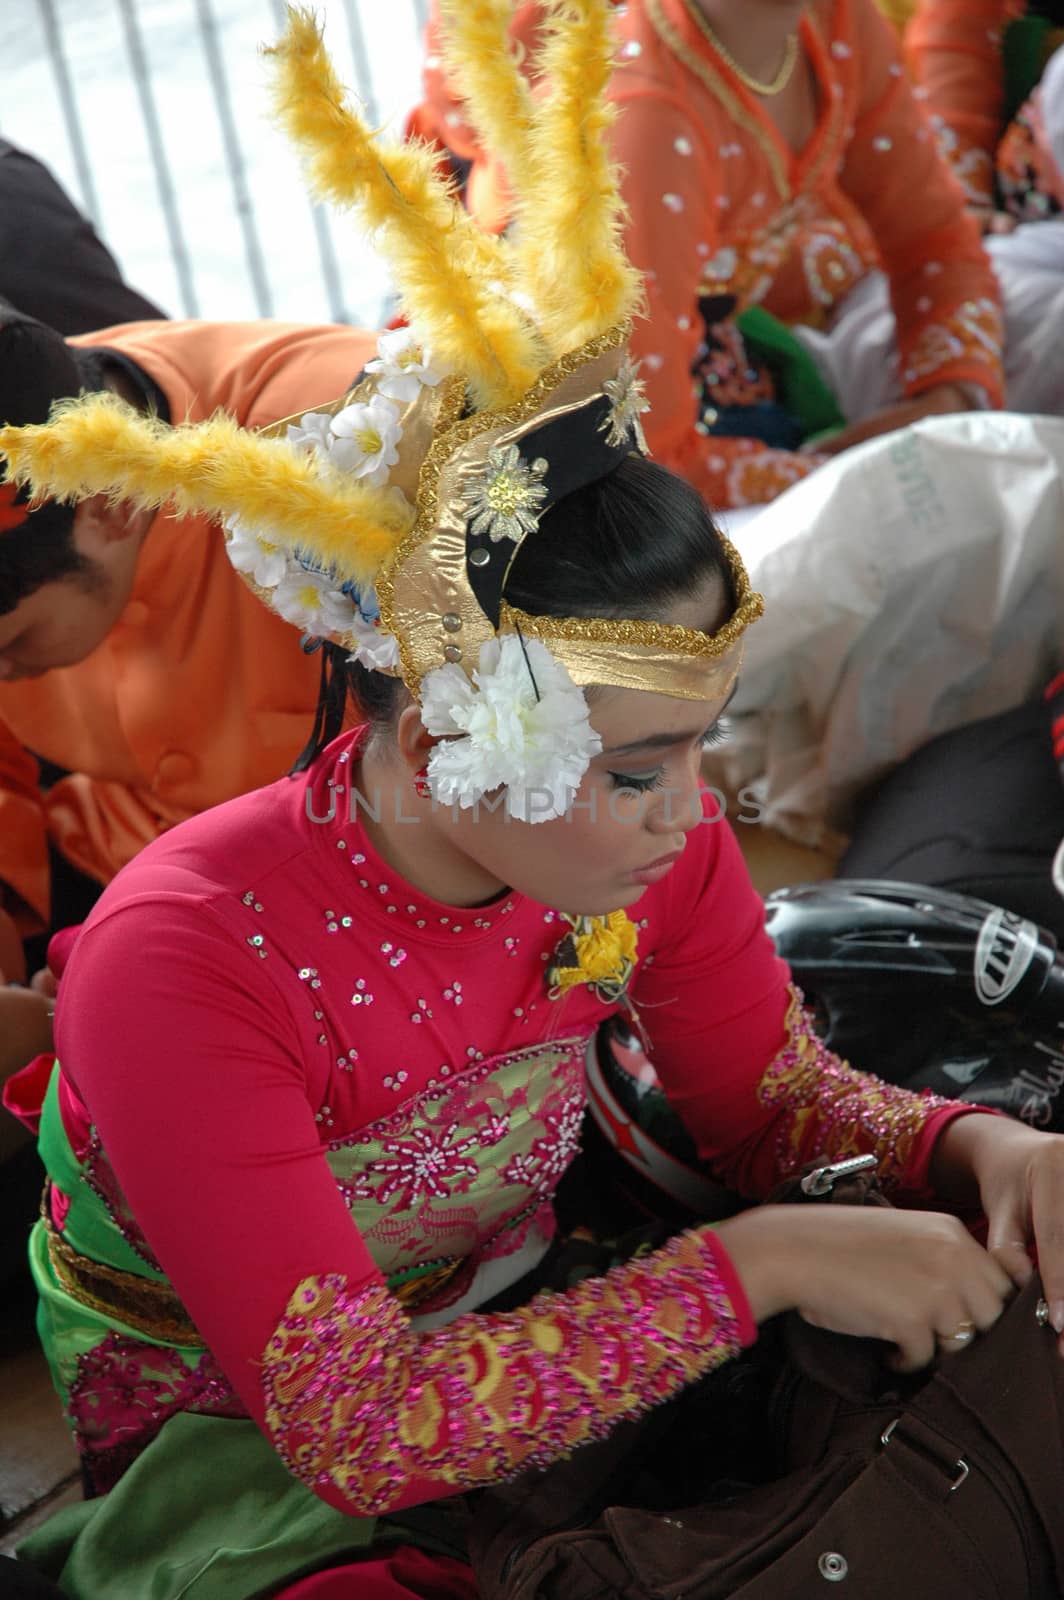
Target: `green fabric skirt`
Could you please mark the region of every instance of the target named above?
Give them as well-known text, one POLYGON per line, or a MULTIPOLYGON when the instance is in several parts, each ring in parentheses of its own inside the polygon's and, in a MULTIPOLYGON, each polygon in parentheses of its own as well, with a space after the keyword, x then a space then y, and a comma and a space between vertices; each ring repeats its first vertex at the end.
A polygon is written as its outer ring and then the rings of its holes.
POLYGON ((306 1574, 362 1558, 386 1545, 413 1544, 432 1553, 462 1558, 460 1502, 443 1501, 380 1519, 352 1517, 330 1507, 289 1474, 257 1426, 250 1421, 184 1414, 174 1416, 107 1495, 62 1510, 20 1544, 17 1557, 56 1582, 72 1600, 249 1600, 270 1595, 306 1574))
MULTIPOLYGON (((43 1218, 30 1235, 30 1263, 38 1293, 38 1329, 56 1389, 98 1486, 115 1482, 107 1493, 60 1511, 19 1545, 17 1557, 56 1582, 72 1600, 248 1600, 269 1595, 312 1572, 364 1558, 399 1543, 463 1560, 463 1500, 454 1497, 380 1519, 353 1517, 330 1507, 288 1472, 261 1430, 224 1403, 214 1405, 200 1375, 210 1356, 201 1344, 173 1343, 71 1294, 56 1268, 43 1218)), ((42 1108, 39 1148, 50 1179, 67 1202, 60 1241, 92 1261, 134 1277, 148 1288, 166 1281, 127 1241, 64 1132, 53 1074, 42 1108)))

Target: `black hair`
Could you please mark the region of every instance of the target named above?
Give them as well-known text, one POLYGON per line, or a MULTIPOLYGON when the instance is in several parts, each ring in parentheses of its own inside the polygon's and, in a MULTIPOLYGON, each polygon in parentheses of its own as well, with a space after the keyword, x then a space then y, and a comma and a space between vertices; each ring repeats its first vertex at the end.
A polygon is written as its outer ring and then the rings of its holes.
MULTIPOLYGON (((653 461, 632 453, 607 476, 567 496, 543 515, 538 531, 521 544, 505 583, 505 597, 511 605, 532 615, 622 617, 656 621, 663 609, 714 576, 721 583, 729 616, 739 601, 721 535, 703 499, 689 483, 653 461)), ((361 716, 377 725, 392 722, 401 701, 402 683, 352 662, 347 667, 347 683, 361 716)))
POLYGON ((730 615, 738 601, 722 538, 701 496, 687 481, 649 459, 631 454, 605 478, 569 495, 543 517, 538 532, 521 544, 505 584, 505 598, 515 608, 540 616, 593 616, 656 620, 669 603, 683 598, 708 579, 719 578, 730 615))
POLYGON ((46 584, 65 579, 75 580, 89 592, 97 587, 100 576, 96 564, 77 550, 73 538, 75 507, 49 502, 15 529, 0 535, 0 617, 18 608, 20 603, 46 584))
MULTIPOLYGON (((27 508, 26 520, 0 534, 0 616, 7 615, 43 585, 68 578, 92 593, 103 581, 99 565, 79 552, 74 542, 75 507, 51 499, 29 513, 29 493, 24 489, 15 497, 14 508, 27 508)), ((35 384, 40 392, 18 392, 19 412, 14 419, 19 423, 44 421, 51 401, 105 387, 104 367, 93 351, 63 352, 70 367, 67 373, 60 357, 49 370, 46 358, 53 353, 44 345, 44 359, 40 359, 43 336, 58 342, 58 335, 26 319, 3 325, 3 357, 11 361, 12 371, 5 375, 5 386, 17 385, 25 370, 27 388, 35 384)))

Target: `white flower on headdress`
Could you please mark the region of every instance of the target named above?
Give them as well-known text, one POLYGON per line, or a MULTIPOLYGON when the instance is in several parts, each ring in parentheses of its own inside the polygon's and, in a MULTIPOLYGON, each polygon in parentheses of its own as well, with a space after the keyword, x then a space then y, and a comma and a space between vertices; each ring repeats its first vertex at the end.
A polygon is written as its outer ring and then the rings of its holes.
POLYGON ((636 445, 643 454, 649 453, 640 415, 650 410, 650 403, 645 396, 644 385, 638 375, 640 363, 633 363, 630 355, 626 354, 615 378, 604 381, 603 388, 612 408, 598 430, 607 434, 606 443, 611 448, 621 447, 629 436, 634 434, 636 445))
POLYGON ((386 482, 390 468, 398 463, 397 445, 402 436, 398 407, 388 400, 376 394, 369 402, 347 405, 332 419, 331 428, 333 437, 327 451, 334 465, 371 486, 380 486, 386 482))
POLYGON ((470 517, 469 532, 473 537, 486 533, 493 543, 507 537, 517 543, 536 528, 543 503, 549 492, 541 480, 550 466, 544 458, 538 458, 529 464, 524 461, 517 446, 513 443, 493 448, 489 453, 472 495, 465 502, 470 517))
POLYGON ((446 739, 433 748, 426 773, 434 797, 442 804, 469 808, 495 789, 505 786, 508 815, 534 824, 563 815, 601 743, 590 724, 586 700, 565 669, 541 642, 507 634, 484 643, 472 682, 457 665, 446 665, 427 674, 421 685, 423 726, 432 734, 466 736, 446 739))
POLYGON ((387 398, 403 402, 415 401, 422 386, 435 388, 442 379, 442 373, 432 369, 431 354, 409 326, 381 334, 378 344, 378 358, 366 364, 366 373, 383 375, 377 384, 377 392, 387 398))
POLYGON ((318 637, 334 634, 347 634, 353 630, 357 609, 353 601, 337 587, 335 575, 308 569, 295 559, 288 563, 287 572, 275 589, 271 598, 273 607, 283 619, 299 627, 307 634, 318 637))
POLYGON ((400 655, 396 638, 357 610, 349 633, 349 640, 354 642, 354 649, 347 659, 358 663, 371 670, 384 670, 400 666, 400 655))
POLYGON ((235 569, 249 575, 260 588, 273 589, 283 578, 288 566, 287 550, 280 544, 273 542, 261 531, 252 528, 237 516, 225 525, 227 554, 235 569))
POLYGON ((290 423, 287 428, 287 441, 294 447, 306 453, 319 453, 327 456, 332 442, 332 417, 327 413, 308 412, 302 415, 298 424, 290 423))

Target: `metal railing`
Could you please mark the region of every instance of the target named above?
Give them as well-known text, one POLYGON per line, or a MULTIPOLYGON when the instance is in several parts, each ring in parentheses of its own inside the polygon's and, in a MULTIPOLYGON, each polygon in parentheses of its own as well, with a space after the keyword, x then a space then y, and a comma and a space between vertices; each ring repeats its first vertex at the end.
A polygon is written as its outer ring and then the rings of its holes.
MULTIPOLYGON (((132 283, 174 315, 223 319, 271 316, 300 321, 353 321, 375 326, 384 319, 390 289, 380 264, 352 225, 308 201, 288 142, 266 119, 265 77, 256 46, 275 37, 283 24, 284 0, 9 0, 0 17, 0 52, 7 63, 0 126, 4 135, 43 160, 92 219, 132 283)), ((421 41, 428 0, 316 0, 334 61, 373 126, 399 122, 419 94, 421 41)))

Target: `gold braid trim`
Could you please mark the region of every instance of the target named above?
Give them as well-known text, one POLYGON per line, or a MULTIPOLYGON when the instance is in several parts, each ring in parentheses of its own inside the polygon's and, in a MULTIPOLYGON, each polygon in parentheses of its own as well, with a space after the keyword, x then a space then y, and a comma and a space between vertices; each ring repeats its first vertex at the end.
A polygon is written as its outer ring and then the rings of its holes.
MULTIPOLYGON (((417 699, 424 674, 444 661, 444 644, 456 642, 445 634, 435 638, 442 614, 454 609, 463 620, 461 645, 469 663, 475 665, 481 643, 494 632, 474 601, 457 538, 465 511, 444 507, 443 474, 452 475, 462 452, 513 431, 547 413, 566 381, 625 347, 631 330, 626 321, 551 364, 522 399, 506 409, 465 415, 466 391, 460 378, 449 379, 443 387, 434 435, 421 466, 416 493, 417 515, 413 527, 402 536, 376 583, 383 628, 397 639, 402 679, 417 699)), ((763 613, 763 599, 752 591, 742 559, 733 545, 723 541, 738 600, 735 612, 714 635, 638 619, 532 618, 503 604, 501 617, 533 637, 658 651, 659 659, 646 674, 658 692, 709 696, 714 686, 668 686, 668 655, 684 660, 715 660, 726 655, 749 624, 763 613)), ((589 400, 603 374, 587 371, 589 400)), ((600 681, 595 673, 580 682, 600 681)))
MULTIPOLYGON (((50 1263, 63 1290, 78 1304, 121 1323, 157 1344, 188 1348, 205 1348, 205 1343, 171 1285, 101 1263, 77 1251, 61 1237, 48 1213, 46 1196, 41 1209, 50 1263)), ((444 1258, 421 1269, 411 1269, 405 1279, 388 1279, 385 1293, 410 1312, 440 1292, 465 1266, 466 1257, 444 1258)))
POLYGON ((763 614, 764 602, 760 595, 748 589, 730 620, 712 635, 675 625, 628 619, 562 618, 551 616, 532 616, 503 602, 500 617, 500 633, 511 629, 548 643, 553 639, 613 644, 623 648, 628 645, 647 645, 681 655, 701 657, 717 657, 725 654, 739 638, 747 626, 763 614))
POLYGON ((203 1348, 204 1342, 172 1288, 167 1284, 103 1264, 78 1252, 61 1237, 47 1212, 47 1195, 40 1214, 45 1227, 49 1259, 61 1286, 74 1301, 111 1319, 121 1322, 156 1343, 189 1348, 203 1348))

